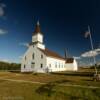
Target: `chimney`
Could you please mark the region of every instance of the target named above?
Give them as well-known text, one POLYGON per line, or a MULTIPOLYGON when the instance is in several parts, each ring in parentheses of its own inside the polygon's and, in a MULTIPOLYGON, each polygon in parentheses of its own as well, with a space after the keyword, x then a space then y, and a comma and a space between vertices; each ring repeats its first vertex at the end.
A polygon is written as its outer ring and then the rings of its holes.
POLYGON ((67 59, 67 50, 65 48, 65 59, 67 59))

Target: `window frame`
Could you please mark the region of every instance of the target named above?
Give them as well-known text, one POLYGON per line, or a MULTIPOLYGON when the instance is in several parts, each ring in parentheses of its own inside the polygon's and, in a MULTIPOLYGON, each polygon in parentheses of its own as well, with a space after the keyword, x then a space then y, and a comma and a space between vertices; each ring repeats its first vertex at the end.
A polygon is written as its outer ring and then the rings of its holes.
POLYGON ((41 54, 41 59, 43 59, 43 54, 41 54))
POLYGON ((43 64, 41 62, 40 66, 41 70, 43 68, 43 64))
POLYGON ((27 58, 25 55, 25 62, 27 58))
POLYGON ((35 62, 32 62, 31 64, 31 68, 34 68, 35 66, 35 62), (34 66, 32 66, 33 63, 34 66))
POLYGON ((33 52, 32 57, 32 59, 35 59, 35 54, 33 52))
POLYGON ((25 70, 26 66, 24 63, 24 68, 25 70))

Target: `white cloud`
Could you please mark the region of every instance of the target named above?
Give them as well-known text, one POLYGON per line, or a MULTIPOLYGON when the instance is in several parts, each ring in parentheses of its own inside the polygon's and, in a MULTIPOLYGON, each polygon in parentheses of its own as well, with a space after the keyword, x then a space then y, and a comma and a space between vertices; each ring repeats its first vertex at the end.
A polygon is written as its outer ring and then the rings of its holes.
POLYGON ((9 32, 4 29, 0 29, 0 35, 4 35, 5 34, 9 32))
POLYGON ((0 58, 1 63, 2 62, 13 63, 18 63, 20 62, 16 59, 12 58, 13 59, 5 58, 0 58))
POLYGON ((1 6, 0 9, 0 17, 4 16, 4 10, 1 6))
POLYGON ((20 47, 21 46, 29 47, 29 44, 27 43, 19 43, 20 47))
POLYGON ((78 60, 82 58, 80 57, 73 57, 78 60))
POLYGON ((100 48, 94 50, 99 53, 100 53, 100 48))
POLYGON ((4 62, 11 63, 11 61, 7 59, 0 59, 0 61, 4 62))
POLYGON ((100 48, 96 49, 92 51, 92 50, 84 53, 80 56, 84 57, 91 57, 96 56, 100 54, 100 49, 98 49, 100 48))
POLYGON ((4 7, 5 9, 6 5, 2 3, 0 5, 0 17, 3 17, 5 14, 4 7))
POLYGON ((19 59, 22 59, 23 57, 24 56, 19 56, 19 59))
POLYGON ((1 7, 5 7, 7 6, 3 3, 1 3, 0 5, 1 7))

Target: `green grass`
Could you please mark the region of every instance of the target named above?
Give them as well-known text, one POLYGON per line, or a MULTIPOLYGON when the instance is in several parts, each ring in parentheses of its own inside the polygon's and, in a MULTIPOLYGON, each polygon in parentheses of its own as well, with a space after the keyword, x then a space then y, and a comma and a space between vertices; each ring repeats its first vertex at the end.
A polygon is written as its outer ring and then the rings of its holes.
POLYGON ((15 100, 14 99, 16 100, 17 97, 17 100, 100 100, 100 89, 90 89, 75 87, 68 87, 60 86, 53 84, 40 85, 38 84, 24 83, 20 83, 5 81, 0 81, 0 100, 8 100, 10 99, 6 99, 8 98, 14 98, 12 99, 9 100, 15 100))
POLYGON ((0 72, 0 78, 8 79, 21 80, 35 82, 41 82, 46 84, 35 84, 26 82, 19 82, 7 81, 0 79, 0 100, 100 100, 100 88, 87 88, 90 86, 100 87, 100 82, 96 82, 92 80, 93 73, 94 72, 89 70, 87 71, 85 69, 77 72, 64 72, 48 74, 36 74, 30 73, 32 74, 20 73, 2 72, 0 72), (77 87, 71 86, 63 86, 65 85, 77 85, 86 86, 86 88, 75 86, 77 87))

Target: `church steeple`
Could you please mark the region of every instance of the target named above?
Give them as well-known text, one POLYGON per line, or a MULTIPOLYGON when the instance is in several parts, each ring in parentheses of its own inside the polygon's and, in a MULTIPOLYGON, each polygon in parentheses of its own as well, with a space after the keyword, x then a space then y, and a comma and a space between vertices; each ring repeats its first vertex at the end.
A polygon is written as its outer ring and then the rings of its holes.
POLYGON ((33 35, 38 33, 43 34, 41 32, 39 20, 38 19, 36 26, 35 27, 35 31, 34 29, 33 35))
POLYGON ((38 47, 44 49, 45 47, 45 45, 43 43, 43 34, 42 34, 40 29, 40 25, 39 21, 37 21, 34 32, 33 31, 32 40, 32 44, 33 44, 38 47))
POLYGON ((38 19, 37 23, 38 27, 40 25, 39 21, 38 19))

